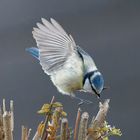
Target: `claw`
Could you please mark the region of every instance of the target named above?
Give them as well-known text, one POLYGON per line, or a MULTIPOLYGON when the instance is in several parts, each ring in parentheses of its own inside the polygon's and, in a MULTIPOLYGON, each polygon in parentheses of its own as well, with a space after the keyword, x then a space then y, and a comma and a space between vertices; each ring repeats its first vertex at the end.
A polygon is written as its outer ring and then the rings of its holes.
POLYGON ((82 105, 84 103, 88 104, 92 104, 94 102, 87 100, 83 99, 76 96, 71 97, 74 98, 78 100, 80 100, 80 103, 79 101, 78 105, 82 105))

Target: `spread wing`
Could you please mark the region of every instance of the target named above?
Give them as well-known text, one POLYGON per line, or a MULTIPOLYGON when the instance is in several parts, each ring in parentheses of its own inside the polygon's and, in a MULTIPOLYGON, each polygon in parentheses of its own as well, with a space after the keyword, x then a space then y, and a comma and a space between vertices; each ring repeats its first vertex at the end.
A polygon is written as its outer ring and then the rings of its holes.
POLYGON ((42 25, 41 23, 37 23, 37 27, 39 28, 34 28, 32 34, 33 32, 33 37, 35 38, 37 45, 37 46, 39 49, 39 59, 43 69, 47 74, 51 74, 51 72, 56 70, 63 66, 66 61, 75 51, 76 45, 74 40, 71 35, 68 35, 58 22, 57 22, 53 19, 49 19, 52 21, 50 22, 46 20, 47 19, 42 18, 42 25))

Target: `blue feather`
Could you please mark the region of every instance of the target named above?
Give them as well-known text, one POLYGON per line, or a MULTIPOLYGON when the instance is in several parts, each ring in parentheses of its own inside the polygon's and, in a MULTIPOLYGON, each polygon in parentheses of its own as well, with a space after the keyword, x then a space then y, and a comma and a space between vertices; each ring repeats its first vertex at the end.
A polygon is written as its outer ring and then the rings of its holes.
POLYGON ((97 91, 101 92, 103 88, 104 84, 104 80, 102 75, 97 75, 93 78, 92 82, 94 85, 97 91))
POLYGON ((32 48, 26 48, 26 51, 30 53, 32 56, 39 60, 39 49, 35 47, 30 47, 32 48))

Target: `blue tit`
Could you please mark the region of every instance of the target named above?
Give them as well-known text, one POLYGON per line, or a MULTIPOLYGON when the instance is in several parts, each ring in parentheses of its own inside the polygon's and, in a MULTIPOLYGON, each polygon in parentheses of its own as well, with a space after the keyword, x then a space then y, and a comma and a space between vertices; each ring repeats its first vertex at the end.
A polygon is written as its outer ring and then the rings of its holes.
POLYGON ((49 75, 53 83, 56 87, 60 93, 72 96, 74 96, 74 92, 78 90, 86 92, 93 93, 100 97, 100 94, 104 88, 104 80, 102 75, 97 68, 93 60, 89 54, 87 53, 80 47, 76 44, 72 36, 67 34, 66 32, 58 22, 51 18, 50 22, 43 18, 42 19, 42 23, 37 23, 37 28, 33 28, 33 33, 32 31, 33 36, 36 41, 37 45, 37 47, 27 48, 27 52, 28 50, 34 57, 38 59, 42 67, 42 68, 47 75, 49 75))

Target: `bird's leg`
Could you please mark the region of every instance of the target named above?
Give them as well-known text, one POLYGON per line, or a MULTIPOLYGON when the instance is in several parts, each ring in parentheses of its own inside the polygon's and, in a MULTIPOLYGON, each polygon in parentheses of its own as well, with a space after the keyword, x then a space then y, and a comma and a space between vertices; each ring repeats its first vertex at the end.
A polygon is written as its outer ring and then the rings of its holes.
POLYGON ((77 104, 80 105, 82 105, 84 103, 88 104, 92 104, 94 102, 87 100, 83 99, 74 95, 74 97, 72 94, 71 98, 76 99, 81 101, 77 104))

